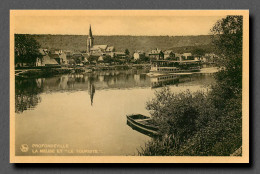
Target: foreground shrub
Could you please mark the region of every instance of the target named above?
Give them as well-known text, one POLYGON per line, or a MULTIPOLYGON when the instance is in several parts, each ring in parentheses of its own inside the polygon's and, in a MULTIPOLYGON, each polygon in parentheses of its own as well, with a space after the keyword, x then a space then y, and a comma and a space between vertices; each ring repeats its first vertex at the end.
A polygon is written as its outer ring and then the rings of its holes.
POLYGON ((225 155, 229 155, 241 146, 242 142, 242 123, 241 98, 238 96, 225 102, 228 103, 227 107, 220 109, 214 105, 215 100, 213 100, 214 96, 212 92, 208 93, 200 92, 192 93, 188 91, 177 94, 170 92, 169 88, 164 88, 160 91, 156 92, 156 97, 147 103, 147 108, 150 112, 155 122, 159 127, 159 137, 147 143, 146 146, 139 151, 139 155, 154 155, 158 156, 171 155, 181 155, 190 156, 194 155, 198 156, 201 155, 205 156, 212 155, 216 156, 219 155, 223 156, 225 155))

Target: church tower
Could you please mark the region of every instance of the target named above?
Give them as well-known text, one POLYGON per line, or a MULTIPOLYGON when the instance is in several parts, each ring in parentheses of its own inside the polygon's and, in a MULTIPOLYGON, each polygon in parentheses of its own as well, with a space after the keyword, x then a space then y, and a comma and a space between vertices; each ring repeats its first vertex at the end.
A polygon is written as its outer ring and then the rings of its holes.
POLYGON ((90 25, 88 38, 87 41, 87 52, 90 53, 90 49, 93 47, 94 43, 94 39, 92 34, 91 25, 90 25))

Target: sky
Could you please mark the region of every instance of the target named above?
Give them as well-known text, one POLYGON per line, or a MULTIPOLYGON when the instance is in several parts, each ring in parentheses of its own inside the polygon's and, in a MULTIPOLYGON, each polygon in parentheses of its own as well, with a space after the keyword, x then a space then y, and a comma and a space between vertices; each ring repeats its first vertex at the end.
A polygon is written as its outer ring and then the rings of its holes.
POLYGON ((206 35, 210 34, 210 30, 216 22, 225 16, 16 16, 14 23, 14 33, 21 34, 60 34, 83 35, 88 35, 89 29, 90 24, 91 26, 93 35, 147 35, 151 36, 156 35, 156 36, 163 35, 175 36, 196 35, 206 35))

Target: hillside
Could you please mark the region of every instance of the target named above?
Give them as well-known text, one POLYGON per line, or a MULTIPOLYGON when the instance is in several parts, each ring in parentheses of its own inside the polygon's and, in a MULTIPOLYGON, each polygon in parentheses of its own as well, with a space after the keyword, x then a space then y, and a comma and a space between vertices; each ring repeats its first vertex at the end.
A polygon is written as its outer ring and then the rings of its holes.
MULTIPOLYGON (((158 48, 163 50, 170 49, 181 51, 187 51, 196 47, 208 49, 212 49, 210 45, 211 41, 210 35, 203 35, 199 36, 94 36, 94 44, 104 44, 115 47, 116 51, 124 51, 126 48, 129 49, 130 53, 133 53, 134 50, 144 50, 146 53, 152 49, 158 48)), ((68 50, 75 50, 82 51, 86 50, 86 45, 87 35, 31 35, 41 44, 42 48, 49 48, 68 50)))

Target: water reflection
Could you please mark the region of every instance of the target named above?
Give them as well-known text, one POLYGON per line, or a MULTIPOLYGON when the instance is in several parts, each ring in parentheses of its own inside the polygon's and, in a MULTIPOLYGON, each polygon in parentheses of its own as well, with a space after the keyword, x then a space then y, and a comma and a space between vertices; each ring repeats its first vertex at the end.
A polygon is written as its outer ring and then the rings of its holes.
POLYGON ((24 111, 24 110, 31 109, 37 106, 37 104, 41 101, 41 97, 38 94, 42 92, 43 90, 43 85, 41 79, 26 79, 16 78, 15 83, 15 111, 16 113, 20 113, 24 111))
MULTIPOLYGON (((90 96, 91 102, 91 107, 93 104, 93 100, 95 92, 95 87, 93 81, 94 83, 94 78, 92 77, 90 77, 89 80, 88 92, 90 96)), ((100 77, 102 77, 101 75, 100 77)))
MULTIPOLYGON (((146 75, 147 71, 143 70, 131 70, 127 71, 107 71, 82 74, 74 74, 62 75, 49 78, 25 79, 16 77, 15 82, 15 106, 16 114, 15 127, 16 135, 15 139, 16 145, 16 155, 51 155, 49 154, 34 154, 30 151, 27 153, 21 152, 20 147, 23 144, 31 145, 36 143, 41 144, 45 143, 56 144, 69 144, 70 148, 75 149, 94 149, 101 150, 103 155, 133 155, 137 153, 137 148, 144 146, 150 137, 134 130, 126 124, 127 122, 126 115, 137 113, 149 116, 149 112, 145 108, 146 102, 154 97, 154 86, 159 85, 158 87, 162 86, 169 85, 171 90, 177 93, 189 89, 192 91, 207 89, 206 86, 214 82, 212 75, 204 74, 180 75, 156 77, 150 77, 146 75)), ((87 155, 85 154, 69 154, 72 155, 87 155)), ((70 155, 68 154, 59 154, 62 155, 70 155)))
POLYGON ((173 75, 167 74, 169 75, 165 75, 157 77, 152 77, 151 80, 151 84, 152 88, 156 88, 161 87, 168 85, 178 85, 179 81, 179 79, 182 77, 179 75, 173 75))
POLYGON ((15 97, 15 103, 16 113, 20 113, 27 109, 31 109, 37 106, 38 103, 41 102, 41 97, 37 94, 43 93, 66 92, 87 91, 90 97, 91 105, 93 105, 94 97, 96 90, 118 90, 137 88, 145 88, 149 87, 153 88, 157 88, 169 85, 173 86, 178 86, 182 84, 191 85, 199 85, 203 84, 207 85, 212 84, 214 80, 211 74, 196 74, 182 75, 170 74, 162 76, 156 77, 150 77, 146 75, 147 70, 129 70, 127 71, 106 71, 90 73, 80 74, 72 74, 57 76, 49 78, 26 79, 22 78, 16 77, 15 84, 15 88, 16 92, 15 97))

